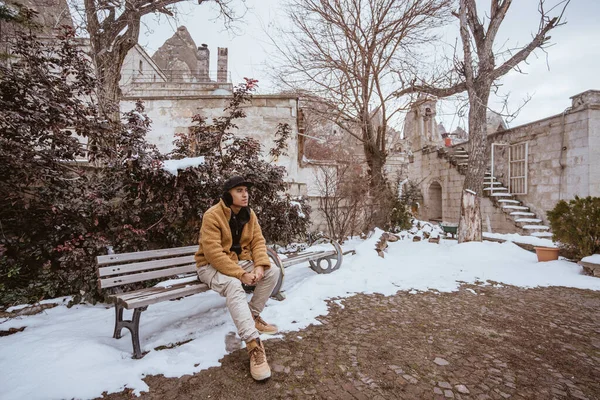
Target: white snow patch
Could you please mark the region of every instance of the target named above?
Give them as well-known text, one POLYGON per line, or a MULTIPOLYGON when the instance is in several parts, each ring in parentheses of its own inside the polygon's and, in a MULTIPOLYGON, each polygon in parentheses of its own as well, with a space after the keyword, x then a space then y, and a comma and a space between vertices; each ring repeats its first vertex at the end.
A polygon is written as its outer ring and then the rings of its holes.
POLYGON ((290 201, 290 204, 298 209, 298 213, 299 217, 304 218, 306 218, 306 215, 303 213, 301 204, 299 202, 295 201, 290 201))
POLYGON ((337 300, 332 301, 337 304, 340 308, 344 309, 346 307, 342 304, 342 300, 339 299, 337 300))
POLYGON ((178 170, 183 170, 189 167, 195 167, 204 164, 205 160, 204 156, 199 156, 201 157, 185 158, 178 160, 165 160, 163 163, 163 169, 176 177, 178 174, 178 170))
POLYGON ((134 115, 140 119, 142 121, 146 121, 147 118, 144 115, 137 111, 133 110, 132 113, 134 115))
POLYGON ((590 263, 599 264, 600 264, 600 254, 595 254, 583 258, 581 261, 590 263))

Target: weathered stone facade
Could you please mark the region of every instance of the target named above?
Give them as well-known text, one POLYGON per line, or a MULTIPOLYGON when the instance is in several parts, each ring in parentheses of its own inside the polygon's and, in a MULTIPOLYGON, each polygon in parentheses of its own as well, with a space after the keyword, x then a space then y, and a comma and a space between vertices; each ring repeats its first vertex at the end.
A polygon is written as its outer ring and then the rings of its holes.
MULTIPOLYGON (((559 200, 569 200, 577 196, 600 196, 600 108, 600 92, 591 90, 572 97, 572 106, 561 114, 513 128, 489 133, 490 149, 493 147, 493 174, 501 184, 514 194, 514 198, 526 205, 543 223, 547 222, 546 212, 553 208, 559 200), (514 158, 520 145, 520 158, 526 159, 521 164, 521 170, 516 174, 518 158, 514 158), (513 178, 509 179, 509 151, 512 152, 513 178)), ((432 146, 417 148, 413 146, 409 174, 410 179, 418 182, 423 194, 423 200, 419 212, 422 219, 437 219, 453 222, 459 222, 460 200, 464 177, 460 170, 438 151, 440 147, 432 146)), ((482 217, 484 229, 500 233, 523 232, 523 224, 515 224, 516 216, 512 217, 500 208, 497 198, 482 197, 482 217)), ((492 163, 490 151, 490 171, 492 163)))
MULTIPOLYGON (((409 179, 419 183, 423 199, 418 208, 417 217, 423 220, 445 221, 455 223, 459 222, 461 198, 465 176, 446 158, 440 156, 435 148, 414 151, 409 164, 408 173, 409 179)), ((483 197, 481 203, 481 211, 484 230, 502 233, 523 232, 514 223, 513 219, 496 207, 488 197, 483 197)))
MULTIPOLYGON (((136 100, 140 99, 144 101, 147 113, 152 121, 152 129, 147 137, 148 141, 156 145, 162 153, 167 153, 173 149, 174 134, 187 132, 193 116, 199 114, 209 119, 223 116, 223 111, 231 97, 226 95, 210 95, 182 96, 165 94, 161 96, 152 95, 146 96, 124 97, 121 103, 121 109, 126 110, 131 109, 136 100)), ((239 121, 238 135, 252 137, 258 140, 263 146, 263 151, 266 155, 273 144, 278 123, 288 123, 292 128, 291 138, 288 144, 288 156, 282 156, 276 163, 283 166, 287 169, 290 182, 296 182, 298 173, 297 149, 297 99, 288 96, 266 95, 253 96, 252 103, 245 108, 247 117, 239 121)))
POLYGON ((17 0, 17 2, 25 6, 34 10, 38 13, 36 17, 38 23, 40 24, 42 32, 41 36, 52 36, 55 34, 54 30, 62 26, 74 27, 73 20, 66 0, 17 0))
MULTIPOLYGON (((545 212, 553 208, 559 200, 569 200, 577 196, 600 196, 600 142, 600 91, 590 91, 572 97, 572 106, 563 113, 548 118, 491 135, 489 142, 510 145, 526 143, 528 149, 527 172, 527 193, 518 197, 545 217, 545 212)), ((495 175, 504 183, 508 185, 508 146, 495 147, 494 162, 495 175)))

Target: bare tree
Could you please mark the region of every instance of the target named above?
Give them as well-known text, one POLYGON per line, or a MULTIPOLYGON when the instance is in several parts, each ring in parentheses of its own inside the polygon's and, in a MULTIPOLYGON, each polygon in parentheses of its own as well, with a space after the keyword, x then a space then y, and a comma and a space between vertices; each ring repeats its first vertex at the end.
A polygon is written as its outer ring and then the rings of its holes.
POLYGON ((540 15, 538 29, 529 43, 521 48, 495 53, 496 37, 502 23, 512 3, 512 0, 491 0, 489 14, 484 17, 479 15, 476 5, 476 0, 459 0, 459 11, 453 14, 459 19, 462 48, 462 59, 455 55, 454 68, 443 76, 445 84, 420 83, 414 80, 396 93, 397 96, 418 92, 440 97, 446 97, 467 91, 469 107, 469 160, 462 198, 459 225, 459 242, 482 241, 482 223, 480 209, 480 200, 487 163, 488 146, 486 131, 486 118, 490 93, 500 78, 526 60, 535 49, 545 49, 550 39, 549 32, 564 23, 563 19, 564 11, 571 0, 555 0, 556 4, 547 10, 547 0, 539 0, 539 11, 540 15))
POLYGON ((319 194, 319 210, 323 215, 327 225, 328 234, 340 242, 346 241, 347 237, 362 232, 371 226, 367 227, 370 207, 367 195, 368 185, 363 178, 360 165, 345 162, 318 167, 315 176, 319 194))
MULTIPOLYGON (((115 115, 120 97, 119 85, 121 68, 127 54, 138 42, 142 17, 149 14, 161 13, 170 16, 174 16, 174 6, 184 0, 84 0, 86 29, 89 34, 92 48, 92 56, 96 69, 96 75, 100 84, 99 102, 107 116, 113 120, 118 120, 118 111, 115 115)), ((222 15, 228 20, 232 19, 231 10, 229 6, 230 0, 213 0, 218 6, 222 15)), ((199 4, 207 3, 207 0, 197 0, 199 4)))
POLYGON ((402 107, 392 91, 398 84, 394 71, 409 66, 416 55, 417 46, 432 39, 432 28, 441 25, 449 15, 450 0, 291 0, 287 8, 287 14, 292 26, 291 30, 281 30, 282 40, 272 40, 282 56, 280 64, 276 69, 281 82, 290 88, 311 93, 314 97, 312 112, 320 113, 338 125, 341 130, 361 141, 369 171, 372 192, 377 192, 385 185, 384 170, 386 159, 388 125, 402 107))

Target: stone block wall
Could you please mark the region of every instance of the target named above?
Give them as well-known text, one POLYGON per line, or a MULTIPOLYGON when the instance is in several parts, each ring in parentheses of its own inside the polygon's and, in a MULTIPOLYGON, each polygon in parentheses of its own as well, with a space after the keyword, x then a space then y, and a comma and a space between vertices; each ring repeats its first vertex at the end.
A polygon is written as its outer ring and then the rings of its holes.
MULTIPOLYGON (((547 222, 546 212, 552 209, 559 200, 569 200, 577 196, 600 195, 600 169, 598 160, 600 156, 600 108, 587 106, 572 109, 561 114, 488 136, 490 143, 518 144, 528 142, 528 183, 527 194, 515 196, 528 206, 542 219, 547 222)), ((509 185, 508 168, 509 151, 507 146, 496 147, 494 153, 494 174, 505 186, 509 185)))
MULTIPOLYGON (((208 95, 201 95, 181 97, 177 96, 153 96, 127 97, 121 103, 121 110, 126 111, 134 107, 135 101, 139 98, 145 102, 146 111, 152 122, 152 129, 148 136, 149 141, 157 146, 162 153, 167 153, 173 149, 173 142, 176 133, 185 133, 191 125, 191 118, 198 113, 209 119, 223 116, 223 111, 229 100, 230 96, 208 95)), ((298 182, 297 147, 297 99, 291 96, 254 96, 251 104, 246 107, 247 117, 239 121, 238 131, 240 135, 252 137, 258 140, 263 146, 263 154, 268 157, 268 153, 274 144, 275 135, 278 123, 288 123, 292 129, 291 137, 288 143, 287 156, 281 156, 275 163, 286 168, 290 182, 298 182)))
MULTIPOLYGON (((458 223, 460 216, 460 204, 465 177, 445 158, 438 156, 437 151, 428 152, 418 151, 414 153, 414 161, 409 164, 409 179, 419 183, 423 199, 418 212, 418 219, 427 220, 437 217, 432 214, 436 208, 436 199, 431 198, 432 193, 429 189, 434 181, 442 186, 442 220, 447 222, 458 223)), ((489 197, 481 197, 481 209, 483 230, 499 233, 524 233, 522 229, 515 225, 512 218, 495 206, 489 197)))
MULTIPOLYGON (((547 224, 546 212, 553 208, 559 200, 570 200, 577 196, 600 196, 600 91, 588 91, 572 97, 572 106, 563 113, 507 130, 490 134, 488 138, 490 145, 495 142, 494 151, 494 175, 506 188, 509 183, 509 146, 527 142, 528 148, 527 177, 528 183, 527 193, 515 196, 547 224)), ((427 219, 432 218, 432 203, 436 201, 429 193, 429 188, 434 181, 442 186, 442 219, 449 222, 458 222, 460 210, 460 201, 464 176, 444 158, 439 158, 436 151, 417 150, 413 153, 414 160, 409 165, 409 178, 419 183, 423 194, 423 203, 420 210, 420 218, 427 219)), ((523 232, 512 221, 512 219, 493 204, 490 198, 484 197, 481 205, 483 226, 484 230, 488 230, 488 222, 494 232, 523 232)))

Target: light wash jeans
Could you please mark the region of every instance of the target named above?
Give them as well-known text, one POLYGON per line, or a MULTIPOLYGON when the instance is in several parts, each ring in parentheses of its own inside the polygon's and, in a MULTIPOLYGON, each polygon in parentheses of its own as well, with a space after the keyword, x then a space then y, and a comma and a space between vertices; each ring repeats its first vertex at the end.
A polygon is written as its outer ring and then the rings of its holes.
MULTIPOLYGON (((251 301, 247 303, 247 296, 242 286, 242 282, 237 278, 225 275, 219 272, 210 265, 204 265, 197 269, 198 278, 202 282, 207 284, 210 288, 226 298, 226 304, 241 339, 248 342, 259 337, 259 333, 255 326, 253 315, 259 315, 264 308, 266 303, 279 279, 280 271, 278 267, 274 265, 265 269, 265 273, 263 278, 256 286, 251 301)), ((244 270, 251 273, 254 267, 253 262, 244 260, 238 263, 244 270)))

